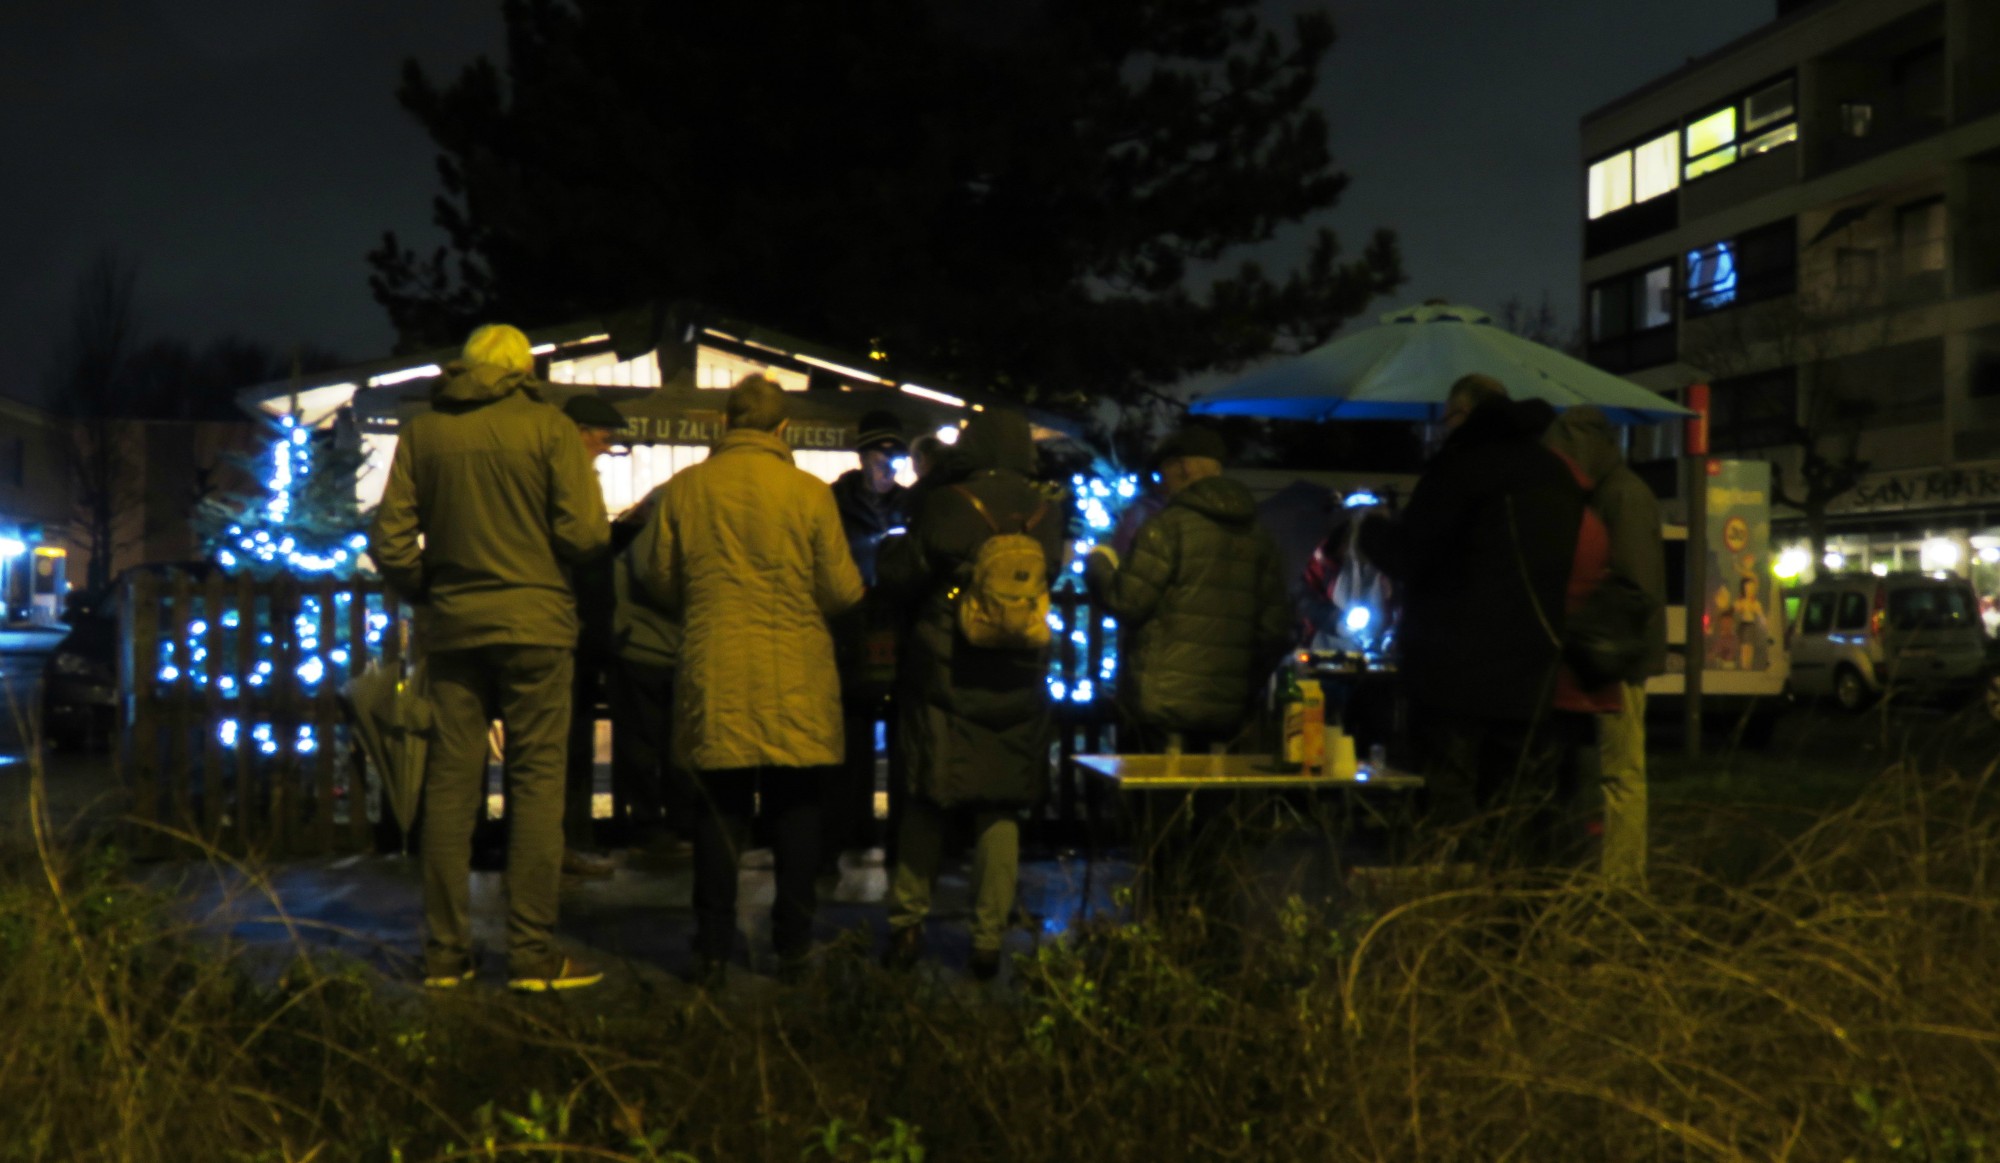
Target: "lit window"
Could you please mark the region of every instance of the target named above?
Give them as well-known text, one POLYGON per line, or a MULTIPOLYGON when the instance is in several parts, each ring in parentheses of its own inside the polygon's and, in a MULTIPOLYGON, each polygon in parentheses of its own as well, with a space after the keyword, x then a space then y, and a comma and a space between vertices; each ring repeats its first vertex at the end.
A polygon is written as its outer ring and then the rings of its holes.
POLYGON ((1787 78, 1751 95, 1744 103, 1743 129, 1745 133, 1751 133, 1794 117, 1795 109, 1793 79, 1787 78))
POLYGON ((1691 180, 1733 164, 1737 159, 1737 148, 1732 145, 1690 162, 1686 168, 1686 177, 1691 180))
POLYGON ((1715 310, 1736 300, 1738 279, 1734 242, 1725 241, 1688 252, 1687 258, 1687 296, 1691 304, 1702 310, 1715 310))
POLYGON ((1638 330, 1646 330, 1671 324, 1673 320, 1672 289, 1672 266, 1662 266, 1646 272, 1643 276, 1640 291, 1640 300, 1635 306, 1634 314, 1638 330))
POLYGON ((1732 144, 1736 141, 1737 116, 1735 106, 1730 106, 1692 123, 1686 129, 1687 146, 1686 153, 1691 160, 1690 170, 1693 166, 1693 160, 1732 144))
POLYGON ((1741 157, 1746 158, 1755 156, 1784 145, 1795 143, 1798 139, 1798 123, 1793 122, 1763 134, 1744 143, 1741 148, 1741 157))
POLYGON ((1634 201, 1643 202, 1670 192, 1677 188, 1679 181, 1679 167, 1678 134, 1670 133, 1642 145, 1633 151, 1634 165, 1634 201))
POLYGON ((1632 151, 1626 151, 1592 165, 1589 170, 1588 217, 1593 220, 1629 206, 1633 202, 1632 151))

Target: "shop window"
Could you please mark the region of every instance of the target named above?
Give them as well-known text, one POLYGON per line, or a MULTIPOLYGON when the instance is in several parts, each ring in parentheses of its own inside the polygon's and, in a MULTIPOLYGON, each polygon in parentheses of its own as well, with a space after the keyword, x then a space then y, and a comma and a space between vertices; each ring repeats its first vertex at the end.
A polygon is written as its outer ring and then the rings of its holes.
POLYGON ((1633 148, 1621 151, 1591 164, 1588 169, 1587 216, 1593 221, 1640 203, 1651 201, 1675 190, 1679 185, 1678 134, 1670 132, 1633 148))

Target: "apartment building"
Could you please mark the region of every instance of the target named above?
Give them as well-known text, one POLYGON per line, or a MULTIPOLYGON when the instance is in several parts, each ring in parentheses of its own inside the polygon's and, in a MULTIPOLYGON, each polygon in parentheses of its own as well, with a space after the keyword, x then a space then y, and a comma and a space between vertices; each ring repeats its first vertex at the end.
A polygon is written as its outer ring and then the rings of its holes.
MULTIPOLYGON (((1711 450, 1719 456, 1771 459, 1791 500, 1806 500, 1805 468, 1823 469, 1820 503, 1776 510, 1774 527, 1790 573, 1918 568, 1968 573, 1989 596, 2000 590, 2000 67, 2000 0, 1779 0, 1771 23, 1625 95, 1583 118, 1581 179, 1586 187, 1582 277, 1590 360, 1671 397, 1695 382, 1711 385, 1711 450), (1822 527, 1828 552, 1819 564, 1802 552, 1811 524, 1822 527), (1866 464, 1853 486, 1828 499, 1826 480, 1866 464)), ((1664 430, 1640 437, 1634 457, 1673 455, 1678 435, 1664 430)))

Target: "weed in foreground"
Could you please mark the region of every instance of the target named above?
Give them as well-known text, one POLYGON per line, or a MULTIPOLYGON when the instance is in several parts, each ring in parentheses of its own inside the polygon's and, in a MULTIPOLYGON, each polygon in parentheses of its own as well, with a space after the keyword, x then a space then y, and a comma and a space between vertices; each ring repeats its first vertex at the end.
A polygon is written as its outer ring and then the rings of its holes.
POLYGON ((0 877, 0 1000, 13 1024, 0 1061, 0 1157, 152 1161, 695 1160, 782 1159, 917 1163, 921 1160, 1625 1160, 1759 1159, 1971 1163, 1995 1158, 2000 1039, 1995 792, 1989 780, 1893 769, 1848 808, 1770 839, 1755 861, 1720 874, 1711 862, 1719 837, 1692 825, 1660 853, 1650 894, 1615 891, 1593 881, 1522 876, 1381 900, 1371 914, 1327 914, 1290 901, 1273 924, 1218 940, 1213 920, 1090 924, 1016 962, 1007 994, 874 970, 859 949, 836 951, 821 974, 797 987, 714 998, 688 989, 562 1005, 480 991, 437 999, 306 947, 281 975, 266 974, 180 917, 175 902, 138 888, 109 850, 61 850, 48 840, 0 877))

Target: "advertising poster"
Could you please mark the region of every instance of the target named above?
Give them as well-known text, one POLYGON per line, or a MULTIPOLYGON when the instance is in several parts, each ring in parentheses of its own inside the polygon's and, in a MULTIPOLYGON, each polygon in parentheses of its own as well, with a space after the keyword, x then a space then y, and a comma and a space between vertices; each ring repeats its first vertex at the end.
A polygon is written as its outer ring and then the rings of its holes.
POLYGON ((1782 630, 1782 619, 1775 611, 1770 535, 1770 465, 1762 461, 1715 460, 1709 465, 1707 507, 1708 560, 1706 618, 1708 670, 1765 671, 1772 665, 1771 643, 1782 630))

